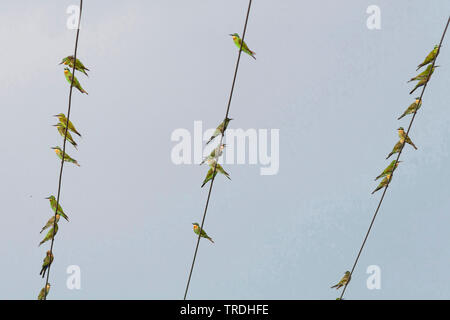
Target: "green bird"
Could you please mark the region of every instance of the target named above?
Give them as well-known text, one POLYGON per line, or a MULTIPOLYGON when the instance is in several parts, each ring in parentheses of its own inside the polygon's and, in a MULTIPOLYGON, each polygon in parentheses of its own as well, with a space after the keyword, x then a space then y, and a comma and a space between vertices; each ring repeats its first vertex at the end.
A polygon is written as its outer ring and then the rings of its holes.
POLYGON ((64 139, 65 135, 68 142, 69 141, 77 150, 77 144, 74 140, 68 129, 67 134, 66 133, 66 125, 61 122, 58 123, 52 126, 55 126, 60 134, 64 139))
POLYGON ((54 257, 50 250, 48 250, 46 254, 46 257, 44 258, 42 268, 40 272, 40 276, 41 274, 43 279, 44 278, 46 271, 49 267, 53 261, 54 259, 54 257))
MULTIPOLYGON (((76 59, 75 68, 76 70, 80 71, 86 75, 87 76, 89 75, 85 72, 90 70, 84 66, 82 62, 78 59, 76 59)), ((71 68, 73 68, 74 62, 74 58, 73 56, 69 56, 65 58, 64 57, 60 64, 68 65, 71 68)))
POLYGON ((38 296, 38 300, 45 300, 45 299, 47 296, 50 290, 50 289, 51 286, 49 282, 46 286, 47 287, 42 288, 38 296))
MULTIPOLYGON (((240 49, 241 47, 242 40, 237 33, 233 33, 235 34, 230 34, 236 46, 240 49)), ((255 52, 254 52, 250 50, 245 42, 245 40, 242 45, 242 50, 256 60, 255 56, 255 52)))
POLYGON ((428 81, 430 79, 427 77, 425 78, 424 78, 420 80, 419 81, 416 85, 410 92, 411 95, 417 88, 424 86, 428 81))
POLYGON ((217 147, 205 158, 204 159, 200 164, 201 165, 207 161, 217 159, 223 154, 223 151, 226 145, 227 144, 221 144, 221 145, 217 147))
POLYGON ((46 242, 47 241, 51 240, 53 237, 53 236, 57 234, 58 228, 58 223, 57 225, 56 223, 54 228, 52 227, 48 232, 44 239, 39 243, 39 246, 46 242), (53 231, 54 229, 54 233, 53 235, 53 231))
POLYGON ((386 158, 386 160, 394 154, 397 153, 399 153, 402 148, 403 144, 403 143, 400 142, 400 141, 396 143, 391 152, 386 158))
POLYGON ((410 79, 407 83, 411 82, 412 81, 416 81, 420 80, 425 79, 433 74, 436 68, 440 66, 435 66, 432 68, 431 69, 432 65, 430 65, 426 68, 427 69, 418 75, 410 79))
POLYGON ((222 121, 216 129, 213 134, 210 138, 206 143, 206 145, 208 144, 215 138, 219 135, 224 133, 227 128, 228 125, 231 120, 234 120, 230 118, 225 118, 224 121, 222 121))
POLYGON ((217 174, 218 172, 221 173, 231 180, 230 176, 229 175, 223 168, 219 163, 217 163, 216 170, 214 173, 214 169, 216 161, 214 160, 207 160, 208 164, 210 167, 204 180, 201 186, 202 187, 209 181, 213 179, 217 174))
POLYGON ((375 181, 381 178, 386 176, 388 174, 393 172, 398 166, 402 161, 399 161, 393 160, 389 165, 380 175, 375 178, 375 181), (395 164, 395 169, 394 167, 395 164))
POLYGON ((330 288, 336 288, 336 290, 349 283, 351 279, 351 275, 350 271, 346 271, 344 275, 340 281, 335 285, 330 288))
MULTIPOLYGON (((73 163, 79 167, 80 167, 79 163, 74 159, 70 157, 67 153, 64 153, 64 161, 67 162, 73 163)), ((63 150, 58 146, 57 147, 53 147, 50 149, 53 149, 58 157, 61 159, 62 159, 63 150)))
POLYGON ((387 174, 380 183, 377 187, 372 193, 373 194, 384 187, 389 184, 390 181, 392 176, 392 172, 391 172, 387 174))
MULTIPOLYGON (((56 212, 56 207, 57 201, 55 197, 55 196, 52 195, 46 198, 47 199, 48 199, 50 203, 52 209, 55 214, 56 212)), ((58 210, 57 214, 61 215, 62 217, 68 221, 69 221, 69 219, 67 215, 64 212, 60 204, 58 204, 58 210)))
POLYGON ((209 181, 213 179, 217 174, 217 169, 215 173, 214 171, 214 168, 210 168, 208 171, 206 176, 201 186, 202 187, 209 181))
POLYGON ((56 218, 56 223, 58 223, 60 218, 60 216, 61 215, 57 214, 56 215, 51 217, 47 222, 45 226, 41 229, 40 233, 41 233, 46 229, 53 226, 55 224, 55 220, 56 218))
POLYGON ((198 223, 191 223, 193 224, 193 228, 194 232, 198 235, 200 232, 200 236, 209 240, 213 243, 215 243, 214 242, 211 237, 208 236, 206 232, 202 229, 200 227, 198 223))
POLYGON ((398 119, 399 120, 405 116, 409 114, 415 113, 421 107, 422 103, 420 100, 420 97, 417 97, 415 101, 410 105, 409 106, 404 112, 398 119))
POLYGON ((70 85, 72 82, 72 77, 74 78, 73 81, 73 86, 77 88, 81 93, 85 93, 88 94, 81 86, 77 78, 73 76, 69 69, 65 67, 64 72, 66 79, 70 85))
POLYGON ((415 149, 417 150, 417 148, 411 140, 407 135, 403 127, 400 127, 396 130, 398 130, 398 134, 400 139, 400 141, 403 145, 405 142, 409 144, 415 149))
MULTIPOLYGON (((56 117, 57 117, 61 123, 65 126, 67 126, 67 120, 66 116, 62 113, 58 114, 53 116, 56 117)), ((80 137, 81 137, 81 135, 76 129, 72 122, 69 119, 68 128, 69 130, 76 134, 80 137)))
POLYGON ((438 53, 439 47, 439 45, 435 45, 433 50, 428 54, 424 61, 420 64, 418 66, 416 70, 416 71, 420 69, 422 67, 432 62, 436 57, 438 53))

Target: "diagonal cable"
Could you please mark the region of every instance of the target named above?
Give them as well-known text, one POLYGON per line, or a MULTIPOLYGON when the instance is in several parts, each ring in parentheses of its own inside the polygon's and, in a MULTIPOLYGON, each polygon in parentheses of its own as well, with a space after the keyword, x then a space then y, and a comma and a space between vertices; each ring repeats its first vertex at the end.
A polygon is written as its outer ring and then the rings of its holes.
MULTIPOLYGON (((388 183, 385 187, 372 219, 367 232, 365 236, 350 273, 350 279, 357 264, 363 249, 365 245, 371 230, 384 198, 389 185, 392 180, 394 171, 398 162, 404 147, 406 143, 406 138, 405 141, 402 145, 395 162, 393 169, 391 173, 391 177, 388 181, 388 183)), ((419 103, 422 103, 422 98, 431 76, 436 60, 438 56, 450 22, 450 17, 449 17, 441 38, 438 49, 437 53, 432 63, 432 66, 430 72, 424 85, 419 99, 419 103)), ((418 109, 417 108, 414 112, 405 135, 409 138, 409 132, 411 128, 417 113, 418 109)), ((347 281, 339 298, 342 299, 348 285, 350 281, 347 281)))
MULTIPOLYGON (((62 184, 62 177, 63 173, 64 161, 66 146, 67 136, 69 124, 71 107, 73 86, 74 81, 75 77, 75 68, 77 57, 78 42, 83 4, 83 0, 80 0, 80 9, 78 23, 76 38, 75 42, 74 57, 74 61, 72 71, 72 77, 69 94, 69 98, 67 114, 67 123, 64 136, 63 145, 62 157, 59 176, 57 196, 55 212, 53 228, 53 232, 50 249, 50 256, 52 256, 53 251, 55 231, 56 221, 56 216, 58 212, 59 203, 62 184)), ((45 301, 47 297, 47 287, 49 280, 50 271, 52 262, 48 267, 45 286, 44 287, 45 292, 44 297, 45 301)))
MULTIPOLYGON (((218 160, 216 159, 215 163, 211 182, 205 206, 201 225, 199 235, 197 241, 194 255, 184 295, 184 301, 187 295, 190 283, 193 270, 195 263, 200 241, 201 235, 201 231, 203 228, 208 208, 212 190, 215 179, 218 160)), ((228 117, 230 108, 236 80, 243 46, 247 25, 252 3, 252 0, 249 0, 249 3, 243 32, 236 65, 232 84, 225 116, 226 120, 228 117)), ((224 138, 225 126, 223 132, 222 130, 219 146, 221 146, 224 138)))

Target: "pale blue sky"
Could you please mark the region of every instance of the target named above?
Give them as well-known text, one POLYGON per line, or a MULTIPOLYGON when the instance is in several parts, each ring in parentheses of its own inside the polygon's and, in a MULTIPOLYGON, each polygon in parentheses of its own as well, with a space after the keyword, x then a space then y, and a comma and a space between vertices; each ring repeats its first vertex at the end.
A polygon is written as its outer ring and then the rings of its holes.
MULTIPOLYGON (((415 67, 439 40, 450 10, 449 0, 427 2, 416 0, 278 1, 254 0, 245 40, 256 53, 257 61, 243 55, 230 115, 234 120, 230 128, 280 129, 280 171, 275 176, 261 176, 256 165, 226 165, 233 181, 217 176, 205 227, 216 243, 201 242, 188 298, 196 299, 336 299, 337 292, 329 288, 351 267, 381 193, 369 194, 378 184, 372 180, 390 162, 384 160, 397 138, 396 127, 407 127, 410 118, 395 120, 412 101, 406 81, 415 74, 415 67), (366 7, 375 4, 381 8, 381 30, 366 29, 366 7)), ((227 34, 242 31, 248 2, 243 0, 211 1, 96 1, 85 1, 78 55, 91 70, 88 77, 77 75, 89 95, 74 94, 71 118, 84 137, 79 140, 79 152, 68 146, 68 153, 80 162, 81 168, 65 165, 61 202, 71 221, 62 221, 55 242, 49 299, 182 299, 196 240, 190 223, 200 221, 208 190, 199 188, 207 169, 196 165, 175 165, 170 161, 171 133, 178 128, 192 129, 195 120, 202 120, 205 127, 213 127, 223 119, 238 51, 227 34), (81 266, 81 290, 66 289, 66 268, 70 265, 81 266)), ((41 238, 39 231, 51 214, 46 197, 56 192, 59 162, 49 147, 62 143, 51 116, 67 109, 68 88, 59 61, 73 52, 75 31, 66 29, 66 7, 79 1, 21 1, 0 2, 1 72, 0 165, 0 206, 4 227, 0 237, 1 273, 0 299, 35 299, 44 282, 38 275, 48 245, 37 246, 41 238)), ((442 66, 433 76, 410 135, 419 149, 406 148, 399 166, 345 297, 349 299, 450 299, 448 282, 450 206, 450 116, 448 110, 448 80, 450 76, 450 44, 448 37, 437 63, 442 66), (366 267, 377 264, 382 271, 381 290, 366 289, 366 267)))

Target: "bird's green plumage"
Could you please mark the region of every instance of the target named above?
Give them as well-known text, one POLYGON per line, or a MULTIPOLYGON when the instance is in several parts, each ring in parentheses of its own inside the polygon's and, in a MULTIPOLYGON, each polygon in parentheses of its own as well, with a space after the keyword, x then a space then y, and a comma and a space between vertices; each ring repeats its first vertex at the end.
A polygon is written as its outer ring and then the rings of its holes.
POLYGON ((410 92, 410 94, 414 93, 414 91, 420 87, 424 86, 428 81, 429 79, 429 77, 424 78, 420 79, 418 83, 416 85, 410 92))
POLYGON ((216 129, 210 139, 205 143, 208 144, 216 137, 222 134, 224 134, 227 128, 230 121, 234 119, 228 118, 227 118, 223 120, 216 129))
POLYGON ((210 168, 208 171, 206 176, 201 186, 202 187, 209 181, 213 179, 217 174, 217 169, 216 172, 214 172, 214 168, 210 168))
POLYGON ((54 228, 52 227, 48 232, 44 239, 39 243, 39 246, 48 241, 52 239, 55 234, 56 236, 58 229, 58 224, 53 225, 55 226, 54 228))
POLYGON ((53 262, 54 258, 53 254, 49 251, 47 251, 46 256, 43 261, 42 270, 41 268, 40 275, 42 275, 42 278, 44 278, 46 271, 52 262, 53 262))
POLYGON ((408 107, 404 112, 398 119, 399 120, 405 116, 409 114, 411 114, 415 112, 421 108, 422 102, 418 99, 420 98, 416 98, 416 100, 410 105, 408 107))
POLYGON ((214 160, 218 159, 223 153, 223 149, 225 148, 225 144, 221 144, 223 145, 218 146, 211 151, 211 153, 199 164, 201 165, 207 161, 214 160))
POLYGON ((53 126, 55 126, 60 134, 64 139, 65 135, 68 142, 69 141, 76 149, 78 145, 77 144, 74 140, 71 134, 70 133, 68 129, 66 135, 66 126, 64 123, 60 122, 53 126))
POLYGON ((401 127, 398 129, 398 133, 400 141, 398 142, 402 143, 402 144, 406 142, 406 143, 410 144, 413 148, 417 150, 417 148, 412 141, 407 135, 403 128, 401 127))
POLYGON ((64 72, 66 79, 70 85, 72 82, 72 76, 73 78, 73 86, 77 88, 81 93, 85 93, 88 94, 81 86, 77 78, 73 76, 69 69, 65 67, 64 72))
MULTIPOLYGON (((57 201, 55 197, 55 196, 52 195, 46 198, 47 199, 48 199, 50 203, 52 209, 55 214, 56 212, 56 207, 57 201)), ((58 211, 57 213, 62 216, 62 217, 68 221, 69 221, 69 219, 65 212, 63 210, 60 204, 58 204, 58 211)))
POLYGON ((392 176, 392 172, 390 173, 388 173, 383 179, 377 187, 372 193, 373 194, 384 187, 389 184, 392 176))
POLYGON ((432 64, 431 64, 426 68, 427 69, 418 75, 410 79, 408 82, 421 80, 424 79, 425 79, 433 74, 436 68, 440 66, 434 66, 432 69, 432 64))
MULTIPOLYGON (((64 126, 67 126, 67 120, 66 116, 62 113, 55 115, 64 126)), ((69 119, 68 125, 68 129, 79 136, 80 138, 81 136, 81 135, 77 130, 71 121, 69 119)))
POLYGON ((433 50, 429 53, 422 63, 418 65, 417 70, 418 70, 422 67, 430 63, 436 58, 439 48, 439 47, 440 46, 436 45, 433 50))
MULTIPOLYGON (((75 65, 75 69, 82 72, 83 73, 87 76, 89 75, 85 72, 88 71, 89 71, 89 69, 85 67, 81 61, 77 58, 76 61, 75 65)), ((59 64, 63 64, 68 66, 71 68, 73 68, 74 64, 74 58, 73 56, 69 56, 64 58, 63 58, 61 63, 59 64)))
POLYGON ((41 229, 40 233, 41 233, 46 229, 53 226, 55 222, 55 216, 56 218, 56 223, 58 223, 60 218, 60 216, 61 215, 57 214, 53 216, 52 216, 47 222, 45 226, 41 229))
POLYGON ((400 142, 400 141, 396 143, 391 152, 386 158, 386 160, 394 154, 397 153, 399 153, 402 148, 403 144, 403 143, 400 142))
POLYGON ((254 52, 248 48, 248 47, 244 40, 244 42, 242 42, 242 40, 237 33, 230 34, 230 36, 232 36, 233 41, 238 48, 239 50, 241 47, 241 43, 242 45, 242 51, 246 53, 252 57, 256 60, 255 56, 255 52, 254 52))
POLYGON ((198 223, 193 223, 194 226, 193 229, 196 234, 199 235, 200 232, 200 236, 209 240, 213 243, 215 243, 214 242, 211 237, 208 236, 206 232, 202 229, 200 227, 198 223))
POLYGON ((218 162, 217 165, 216 164, 216 160, 208 160, 207 162, 210 167, 204 180, 201 186, 202 188, 208 181, 212 180, 215 175, 217 175, 218 172, 221 173, 231 180, 230 176, 229 175, 218 162), (215 165, 216 165, 216 169, 214 173, 214 169, 215 165))
MULTIPOLYGON (((67 162, 73 163, 78 166, 80 166, 76 160, 72 158, 66 153, 64 153, 64 161, 67 162)), ((62 159, 63 150, 59 147, 54 147, 51 149, 54 149, 57 156, 61 159, 62 159)))
POLYGON ((375 179, 375 181, 393 172, 398 166, 401 161, 399 161, 393 160, 389 165, 389 166, 385 168, 383 172, 378 176, 375 179), (395 169, 394 167, 395 164, 395 169))
POLYGON ((50 284, 47 284, 46 289, 45 287, 41 289, 41 290, 38 296, 38 300, 45 300, 45 298, 48 294, 50 290, 50 284))
POLYGON ((330 288, 334 288, 338 289, 341 288, 341 287, 346 285, 350 281, 351 273, 348 271, 346 271, 344 275, 339 282, 335 285, 330 288))

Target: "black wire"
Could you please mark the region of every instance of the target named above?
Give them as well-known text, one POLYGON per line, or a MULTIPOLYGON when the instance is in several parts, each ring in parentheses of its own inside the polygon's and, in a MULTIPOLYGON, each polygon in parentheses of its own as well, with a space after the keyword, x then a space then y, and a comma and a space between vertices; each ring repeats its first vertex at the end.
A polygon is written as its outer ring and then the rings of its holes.
MULTIPOLYGON (((202 221, 193 259, 185 291, 184 296, 185 301, 189 287, 192 274, 195 263, 199 245, 201 236, 201 232, 203 228, 209 203, 212 189, 216 174, 216 170, 218 162, 216 158, 211 182, 204 211, 202 221)), ((249 16, 252 2, 252 0, 249 0, 249 3, 245 22, 241 40, 241 44, 239 50, 238 57, 236 65, 232 84, 229 98, 227 107, 224 122, 228 117, 232 98, 238 70, 245 36, 249 16)), ((221 135, 219 146, 221 146, 224 138, 225 125, 221 135)))
MULTIPOLYGON (((54 241, 56 221, 56 216, 58 213, 59 202, 60 198, 60 194, 62 183, 62 178, 64 163, 65 152, 66 146, 67 136, 69 124, 71 107, 73 85, 75 77, 75 68, 77 57, 77 52, 79 35, 81 19, 83 3, 83 0, 80 0, 80 9, 79 16, 78 25, 75 44, 73 68, 72 71, 72 78, 70 87, 68 107, 67 116, 66 128, 64 138, 61 164, 59 178, 56 204, 54 220, 53 229, 52 239, 50 249, 50 257, 52 256, 54 241)), ((51 266, 51 262, 48 267, 45 287, 44 288, 44 300, 46 300, 48 292, 47 291, 47 285, 48 285, 51 266)))
MULTIPOLYGON (((406 143, 406 138, 405 141, 402 145, 395 162, 391 175, 390 180, 389 178, 388 183, 385 187, 377 207, 364 239, 350 273, 350 280, 361 254, 366 242, 375 220, 382 203, 384 199, 385 195, 390 183, 392 180, 394 171, 406 143)), ((440 52, 440 49, 443 41, 450 22, 450 17, 449 17, 445 28, 440 41, 437 53, 432 63, 432 66, 429 74, 428 75, 427 80, 423 88, 419 99, 419 103, 422 103, 422 98, 431 76, 433 68, 435 65, 436 60, 440 52)), ((418 109, 417 108, 414 112, 406 133, 407 138, 409 136, 409 132, 411 128, 417 113, 418 109)), ((345 285, 339 299, 342 299, 348 285, 349 280, 345 285)))

